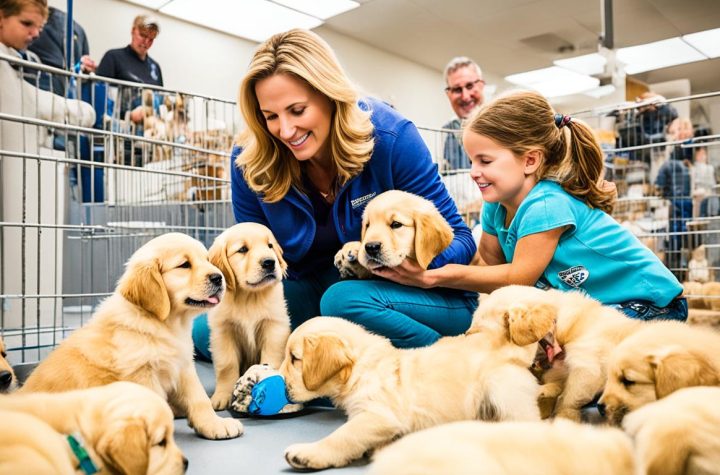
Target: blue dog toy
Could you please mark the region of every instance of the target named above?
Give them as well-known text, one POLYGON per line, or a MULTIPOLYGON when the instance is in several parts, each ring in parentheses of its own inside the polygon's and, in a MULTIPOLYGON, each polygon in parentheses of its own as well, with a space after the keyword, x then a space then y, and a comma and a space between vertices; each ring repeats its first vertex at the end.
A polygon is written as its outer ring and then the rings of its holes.
POLYGON ((285 382, 279 372, 266 365, 253 365, 246 372, 237 382, 233 391, 233 398, 231 402, 231 408, 238 413, 256 416, 269 416, 297 412, 303 408, 302 404, 294 404, 287 398, 285 382))

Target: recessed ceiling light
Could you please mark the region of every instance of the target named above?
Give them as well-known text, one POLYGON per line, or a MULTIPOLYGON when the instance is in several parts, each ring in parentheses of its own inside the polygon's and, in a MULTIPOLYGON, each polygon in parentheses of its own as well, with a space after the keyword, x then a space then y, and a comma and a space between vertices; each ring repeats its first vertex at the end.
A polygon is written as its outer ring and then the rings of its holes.
POLYGON ((716 58, 720 57, 720 28, 715 28, 717 29, 707 30, 682 36, 683 40, 691 45, 710 58, 716 58))
POLYGON ((607 85, 600 86, 596 88, 583 92, 583 94, 597 99, 604 97, 613 93, 616 89, 614 85, 610 84, 605 84, 607 85))
POLYGON ((538 91, 546 97, 551 98, 580 93, 598 87, 600 82, 599 79, 578 73, 561 67, 553 66, 554 67, 545 68, 507 76, 505 78, 508 82, 538 91))
POLYGON ((552 61, 557 66, 565 68, 581 74, 590 75, 597 75, 603 73, 607 61, 605 57, 598 53, 594 53, 585 55, 552 61))
POLYGON ((301 12, 324 20, 355 8, 359 6, 358 2, 350 0, 269 0, 272 2, 280 4, 301 12))
POLYGON ((625 48, 621 48, 617 50, 617 59, 625 65, 624 69, 627 74, 634 74, 692 62, 707 59, 707 57, 688 44, 678 37, 656 42, 625 48))

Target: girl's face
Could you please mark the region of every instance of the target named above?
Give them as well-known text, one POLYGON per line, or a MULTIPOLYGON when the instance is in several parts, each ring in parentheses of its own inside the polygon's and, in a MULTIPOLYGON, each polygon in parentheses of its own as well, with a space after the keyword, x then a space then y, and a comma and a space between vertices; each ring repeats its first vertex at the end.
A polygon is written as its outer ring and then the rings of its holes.
POLYGON ((324 161, 329 159, 329 139, 333 108, 333 104, 325 95, 313 89, 303 81, 286 74, 276 74, 256 82, 255 91, 261 112, 265 118, 268 131, 290 149, 297 160, 302 161, 311 160, 324 161))
POLYGON ((45 19, 38 9, 33 7, 26 7, 18 15, 4 16, 0 11, 0 42, 5 45, 21 51, 26 50, 30 43, 38 37, 45 23, 45 19))
POLYGON ((529 172, 527 158, 516 157, 511 150, 502 146, 486 136, 467 131, 463 135, 464 147, 471 160, 471 167, 470 176, 481 191, 484 201, 491 202, 499 202, 507 207, 516 208, 535 183, 533 176, 529 172))

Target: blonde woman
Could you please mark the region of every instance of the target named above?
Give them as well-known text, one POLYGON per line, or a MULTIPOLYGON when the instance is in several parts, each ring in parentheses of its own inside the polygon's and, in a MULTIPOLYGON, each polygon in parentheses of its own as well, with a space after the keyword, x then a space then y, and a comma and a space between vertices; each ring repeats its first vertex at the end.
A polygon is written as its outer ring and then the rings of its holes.
MULTIPOLYGON (((441 336, 460 334, 468 328, 476 303, 476 293, 445 289, 422 290, 382 280, 342 281, 333 265, 333 256, 345 242, 359 240, 362 212, 371 198, 387 190, 400 189, 425 197, 434 203, 454 229, 454 242, 430 264, 433 268, 450 262, 468 264, 476 250, 471 233, 460 217, 415 126, 385 103, 371 98, 360 98, 326 42, 312 32, 295 29, 272 37, 259 47, 240 86, 239 106, 247 127, 233 153, 232 182, 232 203, 236 220, 258 222, 270 228, 283 249, 289 268, 285 291, 293 328, 312 316, 331 315, 347 318, 391 339, 398 347, 415 347, 431 344, 441 336)), ((203 353, 205 334, 204 323, 196 322, 195 335, 198 350, 203 353)))

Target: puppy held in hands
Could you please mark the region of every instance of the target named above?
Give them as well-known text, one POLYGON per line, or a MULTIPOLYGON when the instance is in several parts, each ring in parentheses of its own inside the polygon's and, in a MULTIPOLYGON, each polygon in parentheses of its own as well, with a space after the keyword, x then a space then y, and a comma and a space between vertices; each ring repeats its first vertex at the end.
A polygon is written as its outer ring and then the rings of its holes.
POLYGON ((171 475, 185 473, 188 463, 173 439, 173 414, 167 403, 153 391, 140 385, 128 382, 117 382, 108 385, 56 394, 50 393, 16 394, 0 397, 0 413, 6 430, 0 432, 0 471, 7 473, 42 474, 47 473, 76 474, 75 468, 80 465, 78 456, 82 451, 72 449, 67 436, 72 435, 85 451, 90 463, 102 474, 153 475, 171 475))
POLYGON ((538 386, 536 379, 527 369, 534 359, 536 343, 523 348, 487 336, 483 333, 443 338, 431 346, 409 350, 396 349, 387 338, 369 333, 360 326, 343 319, 331 317, 316 317, 300 325, 290 336, 280 372, 285 379, 289 400, 303 402, 320 397, 329 397, 335 405, 347 412, 348 422, 318 442, 294 444, 286 449, 285 458, 295 469, 319 469, 344 466, 370 452, 412 432, 447 422, 476 419, 497 421, 508 420, 539 421, 540 415, 536 401, 538 386))
POLYGON ((665 397, 682 388, 694 386, 720 386, 720 333, 708 328, 690 326, 682 322, 664 321, 656 321, 648 324, 640 330, 626 339, 611 352, 608 364, 608 377, 605 389, 599 401, 599 406, 604 408, 607 418, 611 423, 620 424, 627 413, 644 405, 665 397))
POLYGON ((6 348, 3 340, 0 336, 0 393, 5 393, 10 392, 17 387, 17 379, 12 367, 6 358, 7 358, 6 348))
POLYGON ((222 418, 215 414, 211 402, 200 381, 194 365, 191 332, 193 317, 219 304, 225 287, 222 272, 209 262, 207 250, 202 243, 184 234, 168 233, 150 240, 132 255, 114 293, 103 302, 86 325, 75 331, 43 360, 31 374, 20 392, 58 392, 103 385, 118 381, 130 381, 148 387, 167 400, 176 414, 187 415, 189 425, 200 435, 209 439, 226 439, 242 435, 242 423, 232 418, 222 418))
POLYGON ((290 332, 290 323, 281 282, 287 266, 282 256, 282 250, 269 229, 261 224, 247 222, 234 225, 217 237, 209 251, 210 261, 221 270, 227 283, 226 292, 220 304, 209 313, 210 345, 216 377, 215 391, 211 399, 214 409, 226 409, 230 403, 234 386, 239 377, 251 366, 257 364, 267 364, 277 370, 283 360, 285 345, 290 332))
POLYGON ((378 195, 368 203, 363 215, 360 243, 352 242, 345 244, 335 257, 335 264, 342 276, 356 276, 360 278, 369 278, 373 273, 359 269, 374 269, 382 267, 397 267, 407 258, 415 259, 422 268, 427 269, 431 261, 453 241, 453 230, 432 202, 419 196, 399 190, 391 190, 378 195))
POLYGON ((720 436, 718 431, 720 427, 720 387, 692 387, 679 390, 660 400, 644 406, 632 412, 625 417, 622 423, 623 428, 634 439, 640 473, 650 475, 701 475, 716 474, 720 469, 720 436))
POLYGON ((625 338, 642 327, 645 322, 631 319, 620 312, 578 292, 544 291, 534 287, 514 285, 497 289, 481 301, 475 313, 471 329, 481 321, 489 319, 508 323, 508 336, 515 344, 526 345, 532 342, 539 342, 544 350, 541 355, 551 367, 544 375, 539 397, 540 401, 549 400, 552 414, 577 421, 581 420, 581 408, 601 393, 605 384, 607 359, 611 351, 625 338))

